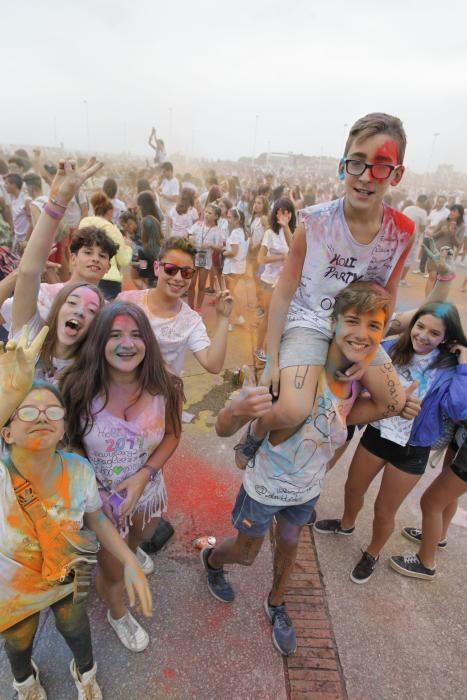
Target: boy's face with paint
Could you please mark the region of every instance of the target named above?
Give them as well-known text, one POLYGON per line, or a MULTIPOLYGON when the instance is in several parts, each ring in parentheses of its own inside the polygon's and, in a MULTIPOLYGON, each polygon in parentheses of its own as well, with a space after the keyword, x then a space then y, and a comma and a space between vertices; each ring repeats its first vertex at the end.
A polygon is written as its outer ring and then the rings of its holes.
POLYGON ((335 327, 335 335, 334 340, 343 356, 350 362, 355 363, 371 359, 383 338, 386 320, 386 315, 383 309, 363 313, 354 308, 350 308, 338 315, 335 327))
POLYGON ((342 160, 339 167, 339 174, 344 176, 345 193, 348 203, 355 209, 361 211, 371 211, 380 206, 389 187, 399 184, 404 172, 404 166, 399 164, 398 143, 388 134, 381 133, 367 138, 354 139, 351 143, 345 158, 369 164, 385 164, 396 167, 386 179, 376 179, 368 168, 360 175, 351 175, 347 173, 345 164, 342 160))

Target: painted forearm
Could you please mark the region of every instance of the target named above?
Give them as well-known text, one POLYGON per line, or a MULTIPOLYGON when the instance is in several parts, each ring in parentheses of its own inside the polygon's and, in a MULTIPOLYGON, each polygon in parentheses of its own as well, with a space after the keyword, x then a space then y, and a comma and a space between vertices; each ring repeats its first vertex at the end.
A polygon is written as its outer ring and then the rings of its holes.
POLYGON ((180 441, 181 436, 177 436, 173 433, 167 433, 157 447, 149 457, 145 466, 155 471, 161 469, 172 455, 176 449, 180 441))

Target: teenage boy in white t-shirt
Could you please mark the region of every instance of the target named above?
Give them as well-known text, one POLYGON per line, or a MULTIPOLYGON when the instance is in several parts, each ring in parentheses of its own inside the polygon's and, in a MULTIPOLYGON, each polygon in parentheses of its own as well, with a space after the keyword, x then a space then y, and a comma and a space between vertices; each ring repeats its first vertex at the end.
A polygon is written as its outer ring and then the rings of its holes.
MULTIPOLYGON (((316 395, 309 403, 307 420, 297 429, 275 431, 267 436, 246 468, 244 479, 232 512, 232 523, 238 532, 237 536, 223 541, 216 547, 202 549, 201 558, 206 572, 209 592, 219 601, 230 604, 234 599, 234 592, 224 575, 224 565, 235 563, 247 566, 253 563, 275 517, 274 576, 271 590, 264 607, 272 625, 272 638, 275 646, 284 656, 292 655, 296 648, 295 632, 284 603, 284 591, 294 565, 301 530, 309 521, 319 496, 327 465, 337 448, 346 441, 346 416, 352 424, 360 403, 368 404, 368 417, 373 420, 379 411, 370 397, 358 397, 359 385, 339 382, 335 373, 370 357, 382 340, 391 302, 390 294, 374 282, 355 282, 337 294, 332 320, 334 335, 325 364, 318 378, 316 395)), ((265 386, 245 389, 222 409, 217 418, 216 430, 220 436, 232 435, 250 419, 268 413, 272 399, 265 386)), ((390 365, 384 372, 392 379, 396 373, 390 365)))
MULTIPOLYGON (((336 295, 351 282, 362 279, 375 281, 386 289, 392 297, 391 314, 394 308, 399 281, 412 241, 414 223, 398 211, 386 205, 383 200, 388 188, 400 183, 404 171, 403 160, 406 143, 406 136, 400 119, 377 112, 361 118, 351 128, 339 169, 339 177, 345 184, 345 197, 301 210, 301 223, 295 232, 293 244, 273 294, 270 307, 267 342, 267 362, 261 383, 272 384, 273 395, 277 395, 280 376, 280 396, 269 413, 254 423, 252 429, 242 437, 242 445, 236 454, 238 466, 243 467, 254 454, 267 432, 271 430, 299 426, 306 418, 327 353, 331 336, 331 317, 336 295)), ((347 375, 359 370, 362 381, 381 409, 388 416, 398 414, 405 401, 405 393, 396 376, 391 386, 381 381, 381 366, 390 361, 386 353, 378 347, 365 367, 351 368, 347 375)), ((364 411, 359 422, 367 423, 364 411)))
POLYGON ((159 260, 154 263, 155 271, 158 277, 157 287, 150 289, 123 292, 117 297, 117 301, 132 302, 141 307, 147 315, 164 359, 172 371, 179 376, 182 372, 186 351, 191 350, 200 364, 206 371, 216 374, 222 370, 226 354, 229 319, 232 310, 233 300, 228 291, 219 292, 216 301, 217 320, 212 339, 208 336, 206 327, 200 315, 183 301, 182 297, 188 290, 195 271, 194 262, 197 250, 184 238, 171 237, 167 240, 161 248, 159 260))

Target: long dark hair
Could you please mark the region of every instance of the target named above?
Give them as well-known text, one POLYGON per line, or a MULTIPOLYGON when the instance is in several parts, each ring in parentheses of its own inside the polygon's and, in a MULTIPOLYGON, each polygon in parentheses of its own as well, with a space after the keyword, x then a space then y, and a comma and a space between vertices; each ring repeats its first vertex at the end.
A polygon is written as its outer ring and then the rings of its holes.
POLYGON ((141 239, 143 250, 146 256, 154 260, 158 258, 163 238, 159 221, 155 218, 151 216, 147 216, 142 220, 141 227, 141 239))
POLYGON ((142 217, 151 216, 155 218, 161 223, 163 220, 163 216, 158 206, 152 193, 147 191, 143 191, 138 195, 137 200, 137 204, 140 209, 142 217))
POLYGON ((297 221, 295 207, 292 201, 286 197, 281 197, 275 201, 270 216, 270 227, 277 235, 279 232, 281 227, 277 220, 277 215, 280 209, 287 211, 291 213, 291 218, 288 226, 293 234, 295 230, 297 221))
POLYGON ((457 357, 449 351, 453 343, 457 343, 467 346, 467 340, 463 330, 459 314, 456 306, 448 302, 432 302, 424 305, 419 308, 412 318, 407 329, 406 329, 388 351, 394 365, 405 365, 409 363, 414 354, 411 338, 411 332, 418 319, 425 315, 432 315, 442 320, 445 328, 445 337, 441 344, 438 346, 439 354, 435 359, 430 368, 454 366, 457 362, 457 357))
MULTIPOLYGON (((58 292, 50 309, 46 322, 49 329, 40 354, 40 363, 45 376, 53 376, 54 370, 53 361, 55 348, 57 341, 57 337, 58 315, 61 308, 70 294, 77 289, 81 287, 86 287, 95 292, 99 299, 101 308, 104 304, 104 298, 101 291, 95 285, 81 282, 75 283, 68 283, 58 292)), ((85 341, 87 333, 77 343, 72 346, 74 355, 77 355, 85 341)))
POLYGON ((116 316, 128 316, 136 322, 146 349, 145 356, 138 368, 139 393, 134 403, 138 400, 144 390, 155 396, 159 394, 163 396, 166 402, 166 414, 170 425, 177 436, 181 433, 181 408, 183 397, 183 385, 181 379, 172 374, 166 369, 162 355, 146 314, 137 306, 131 303, 113 302, 103 308, 96 318, 94 323, 80 354, 64 376, 60 385, 68 411, 68 434, 71 446, 80 447, 84 437, 92 428, 95 419, 90 409, 96 396, 102 393, 104 401, 101 410, 107 405, 109 398, 110 380, 109 367, 105 357, 105 347, 109 339, 113 322, 116 316))

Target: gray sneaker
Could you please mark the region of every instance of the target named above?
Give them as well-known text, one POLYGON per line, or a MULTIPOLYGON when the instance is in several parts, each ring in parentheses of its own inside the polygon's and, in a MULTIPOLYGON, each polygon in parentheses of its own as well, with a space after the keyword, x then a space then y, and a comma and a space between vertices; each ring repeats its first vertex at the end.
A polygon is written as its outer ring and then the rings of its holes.
POLYGON ((360 584, 366 583, 370 579, 373 574, 379 560, 379 556, 375 558, 366 551, 362 553, 362 557, 354 568, 350 575, 351 580, 355 583, 360 584))
POLYGON ((297 646, 296 633, 292 622, 287 612, 285 603, 279 606, 271 606, 269 603, 269 595, 264 602, 264 607, 267 615, 272 625, 272 641, 277 650, 284 656, 291 656, 296 653, 297 646))
MULTIPOLYGON (((401 530, 401 533, 405 538, 420 544, 422 540, 422 530, 418 528, 410 527, 406 527, 401 530)), ((447 539, 443 540, 439 541, 437 545, 438 549, 447 549, 447 539)))
POLYGON ((356 527, 345 529, 341 527, 341 523, 340 519, 324 519, 314 523, 313 529, 321 534, 338 534, 342 535, 347 536, 351 535, 354 531, 356 527))
POLYGON ((209 555, 212 550, 212 547, 206 547, 201 550, 200 555, 201 560, 207 575, 207 587, 212 596, 222 603, 229 603, 234 602, 235 594, 230 584, 225 580, 225 572, 223 568, 217 569, 212 568, 208 563, 208 559, 209 555))
POLYGON ((437 570, 428 568, 422 563, 417 554, 409 552, 399 556, 392 556, 389 560, 389 566, 402 575, 410 577, 433 581, 437 570))

